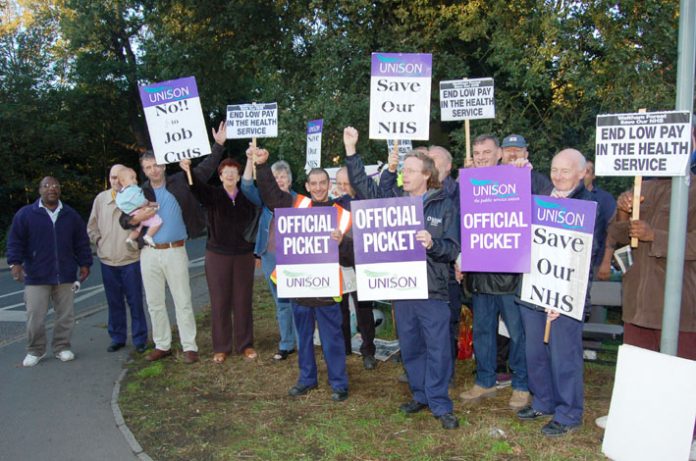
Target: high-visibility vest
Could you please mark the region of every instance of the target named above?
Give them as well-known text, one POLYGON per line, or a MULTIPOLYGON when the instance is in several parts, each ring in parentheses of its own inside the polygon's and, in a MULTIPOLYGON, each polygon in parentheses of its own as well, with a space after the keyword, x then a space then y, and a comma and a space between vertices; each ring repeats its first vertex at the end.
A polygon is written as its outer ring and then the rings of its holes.
MULTIPOLYGON (((339 230, 344 234, 351 228, 352 224, 351 213, 339 205, 335 203, 332 206, 337 209, 338 226, 339 230)), ((308 208, 312 207, 312 202, 311 198, 298 193, 293 203, 293 208, 308 208)), ((343 278, 339 266, 340 296, 332 298, 338 302, 340 302, 342 298, 343 288, 343 278)), ((270 276, 273 283, 277 284, 277 277, 276 270, 275 267, 270 276)))

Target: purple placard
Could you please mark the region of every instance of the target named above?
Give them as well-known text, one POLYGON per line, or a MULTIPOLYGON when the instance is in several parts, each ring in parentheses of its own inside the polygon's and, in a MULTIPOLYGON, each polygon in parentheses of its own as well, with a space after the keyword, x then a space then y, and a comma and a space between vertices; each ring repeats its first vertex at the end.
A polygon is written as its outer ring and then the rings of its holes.
POLYGON ((337 219, 337 210, 333 207, 313 207, 309 208, 275 208, 276 255, 277 265, 299 264, 338 263, 338 242, 330 238, 331 231, 336 227, 337 219))
POLYGON ((139 87, 140 96, 144 108, 155 106, 181 100, 199 97, 195 77, 186 77, 178 79, 155 83, 148 85, 139 87))
POLYGON ((374 52, 371 58, 371 76, 400 77, 431 77, 432 71, 432 54, 387 53, 374 52))
POLYGON ((593 234, 596 214, 596 202, 587 200, 581 200, 562 198, 554 198, 549 196, 533 195, 533 213, 532 224, 557 228, 580 232, 589 234, 593 234))
POLYGON ((423 205, 421 197, 401 197, 397 198, 352 201, 351 206, 354 244, 355 264, 361 264, 416 261, 425 261, 426 257, 423 245, 415 239, 415 232, 424 229, 423 205))
POLYGON ((510 272, 517 273, 528 272, 530 268, 531 230, 531 174, 529 168, 519 168, 512 166, 497 166, 481 168, 459 169, 462 271, 485 272, 510 272))
POLYGON ((321 133, 323 129, 323 119, 319 119, 317 120, 313 120, 308 122, 307 129, 307 135, 321 133))

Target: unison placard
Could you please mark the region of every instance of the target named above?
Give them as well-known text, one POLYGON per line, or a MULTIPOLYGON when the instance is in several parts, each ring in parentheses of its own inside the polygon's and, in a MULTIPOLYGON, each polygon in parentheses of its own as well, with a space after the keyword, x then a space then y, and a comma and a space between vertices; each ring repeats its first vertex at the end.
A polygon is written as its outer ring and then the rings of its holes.
POLYGON ((691 148, 691 113, 672 111, 668 112, 636 113, 598 115, 596 121, 596 139, 595 168, 597 176, 682 176, 686 174, 691 148))

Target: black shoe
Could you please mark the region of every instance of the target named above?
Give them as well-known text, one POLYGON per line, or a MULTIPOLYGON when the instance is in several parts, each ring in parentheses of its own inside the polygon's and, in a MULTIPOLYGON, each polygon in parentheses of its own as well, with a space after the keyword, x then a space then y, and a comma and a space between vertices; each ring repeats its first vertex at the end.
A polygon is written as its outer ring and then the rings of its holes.
POLYGON ((125 347, 125 344, 123 343, 112 343, 108 346, 107 351, 110 352, 115 352, 119 350, 124 347, 125 347))
POLYGON ((340 402, 346 400, 348 397, 348 390, 344 389, 340 389, 338 390, 334 390, 331 395, 331 399, 336 402, 340 402))
POLYGON ((412 400, 409 402, 401 405, 399 408, 400 411, 407 414, 411 414, 416 413, 428 408, 428 405, 412 400))
POLYGON ((373 355, 367 355, 363 357, 363 365, 364 369, 368 370, 372 370, 376 368, 377 364, 377 361, 373 355))
POLYGON ((139 353, 144 353, 147 349, 147 345, 145 344, 135 345, 135 350, 139 353))
POLYGON ((455 429, 459 427, 459 422, 457 418, 451 413, 447 413, 440 416, 435 417, 441 422, 442 427, 445 429, 455 429))
POLYGON ((296 351, 292 350, 284 350, 280 349, 272 357, 274 361, 279 361, 286 360, 290 354, 294 353, 296 351))
POLYGON ((522 420, 533 420, 541 417, 545 417, 552 416, 551 414, 540 412, 542 411, 534 410, 532 406, 528 406, 517 412, 517 417, 522 420))
POLYGON ((552 420, 542 427, 541 431, 545 436, 552 437, 559 437, 564 435, 580 427, 576 425, 575 426, 567 425, 562 424, 556 421, 552 420))
POLYGON ((288 392, 289 396, 295 397, 307 394, 310 391, 317 388, 317 384, 311 385, 298 385, 300 384, 293 386, 288 392))

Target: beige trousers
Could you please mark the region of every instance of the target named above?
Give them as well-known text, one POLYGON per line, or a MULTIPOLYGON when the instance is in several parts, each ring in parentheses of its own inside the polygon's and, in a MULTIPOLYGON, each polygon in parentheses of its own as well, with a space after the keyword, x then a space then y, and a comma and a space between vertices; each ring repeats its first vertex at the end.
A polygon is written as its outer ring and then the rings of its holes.
POLYGON ((54 328, 52 342, 52 351, 56 354, 64 350, 70 350, 70 341, 74 324, 74 293, 72 289, 72 283, 53 285, 25 285, 24 295, 27 313, 27 352, 36 356, 42 356, 46 351, 46 335, 45 320, 50 304, 54 307, 55 315, 54 328))
POLYGON ((152 335, 157 349, 166 351, 171 349, 171 327, 166 307, 165 286, 168 286, 174 302, 176 319, 183 351, 198 351, 195 339, 196 335, 196 324, 192 306, 187 254, 185 246, 176 248, 156 249, 145 247, 141 252, 141 270, 144 290, 152 326, 152 335))

